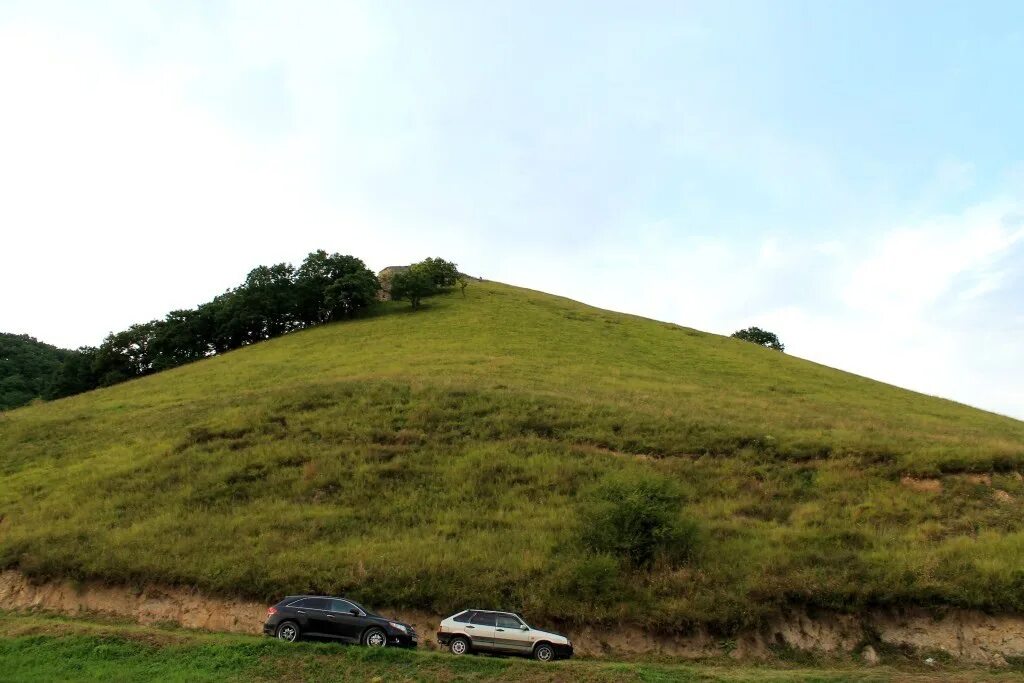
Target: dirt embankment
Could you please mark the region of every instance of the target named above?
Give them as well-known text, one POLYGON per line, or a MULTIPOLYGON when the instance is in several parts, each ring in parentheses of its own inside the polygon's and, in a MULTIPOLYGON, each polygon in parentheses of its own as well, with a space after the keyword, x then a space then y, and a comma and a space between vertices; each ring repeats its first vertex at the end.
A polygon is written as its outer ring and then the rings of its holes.
MULTIPOLYGON (((776 646, 828 654, 856 654, 870 664, 878 661, 878 650, 895 647, 905 652, 943 652, 957 659, 992 665, 1005 665, 1007 657, 1024 657, 1024 615, 988 615, 977 611, 951 610, 938 617, 919 609, 899 613, 876 611, 857 616, 824 613, 813 615, 795 611, 755 631, 742 632, 735 639, 723 640, 699 631, 686 635, 660 636, 629 625, 613 629, 574 628, 572 635, 577 653, 588 656, 624 657, 643 655, 695 658, 729 655, 741 659, 767 658, 776 646)), ((69 582, 32 583, 18 571, 0 571, 0 608, 14 610, 38 608, 67 614, 96 613, 129 618, 145 623, 174 623, 190 628, 246 633, 261 633, 267 604, 205 596, 193 590, 147 584, 142 590, 92 583, 77 584, 69 582)), ((399 610, 382 610, 415 626, 428 647, 436 647, 434 637, 441 615, 399 610)))

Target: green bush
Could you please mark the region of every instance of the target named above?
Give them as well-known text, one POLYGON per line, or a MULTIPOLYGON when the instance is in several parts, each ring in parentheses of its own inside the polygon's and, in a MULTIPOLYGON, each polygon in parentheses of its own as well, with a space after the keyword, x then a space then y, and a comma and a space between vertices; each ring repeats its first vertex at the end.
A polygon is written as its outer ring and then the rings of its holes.
POLYGON ((629 473, 609 476, 589 492, 582 514, 582 542, 592 552, 612 555, 636 568, 649 567, 656 558, 662 558, 672 564, 684 562, 692 557, 696 548, 698 533, 697 524, 681 515, 682 497, 677 485, 665 478, 646 474, 629 473))

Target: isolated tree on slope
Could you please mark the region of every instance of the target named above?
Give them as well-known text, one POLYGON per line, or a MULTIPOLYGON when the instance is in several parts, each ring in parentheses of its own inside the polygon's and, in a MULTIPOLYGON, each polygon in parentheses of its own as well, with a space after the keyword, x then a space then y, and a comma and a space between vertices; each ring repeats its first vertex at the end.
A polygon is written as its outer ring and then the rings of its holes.
POLYGON ((416 264, 404 271, 397 272, 392 276, 390 293, 393 300, 408 300, 414 309, 419 309, 422 299, 436 292, 436 288, 431 273, 421 264, 416 264))
MULTIPOLYGON (((390 295, 392 300, 409 300, 414 309, 419 308, 422 299, 454 286, 460 281, 461 277, 456 264, 440 258, 428 258, 422 261, 411 265, 408 269, 394 273, 391 280, 390 295)), ((465 285, 462 285, 463 295, 465 295, 465 285)))
POLYGON ((784 345, 774 333, 764 330, 755 326, 740 330, 731 334, 732 337, 755 343, 764 347, 779 351, 784 351, 784 345))

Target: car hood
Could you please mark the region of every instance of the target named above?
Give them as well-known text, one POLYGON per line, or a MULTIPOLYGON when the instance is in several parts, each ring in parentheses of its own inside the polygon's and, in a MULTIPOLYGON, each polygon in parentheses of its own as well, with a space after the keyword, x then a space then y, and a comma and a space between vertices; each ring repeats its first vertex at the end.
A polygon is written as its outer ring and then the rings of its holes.
POLYGON ((531 627, 531 635, 548 638, 557 644, 567 644, 569 641, 569 637, 565 635, 556 632, 548 631, 531 627))
POLYGON ((377 614, 367 613, 366 618, 372 619, 381 623, 395 623, 400 624, 404 626, 409 629, 413 629, 410 623, 403 622, 396 618, 391 618, 387 617, 377 614))

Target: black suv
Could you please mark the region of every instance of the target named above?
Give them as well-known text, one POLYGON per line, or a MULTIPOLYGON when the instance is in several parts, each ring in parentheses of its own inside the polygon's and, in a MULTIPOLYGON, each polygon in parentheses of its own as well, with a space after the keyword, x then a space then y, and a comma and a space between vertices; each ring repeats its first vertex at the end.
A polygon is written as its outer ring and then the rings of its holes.
POLYGON ((391 620, 371 613, 353 601, 344 598, 325 596, 300 596, 287 597, 268 609, 263 633, 291 642, 307 636, 333 639, 375 647, 394 646, 415 648, 418 643, 417 634, 411 625, 391 620))

